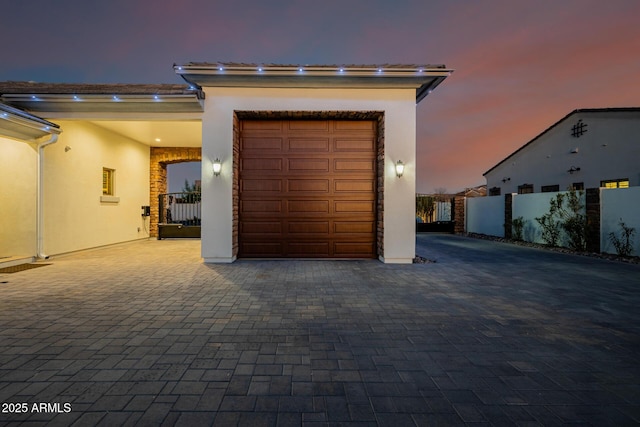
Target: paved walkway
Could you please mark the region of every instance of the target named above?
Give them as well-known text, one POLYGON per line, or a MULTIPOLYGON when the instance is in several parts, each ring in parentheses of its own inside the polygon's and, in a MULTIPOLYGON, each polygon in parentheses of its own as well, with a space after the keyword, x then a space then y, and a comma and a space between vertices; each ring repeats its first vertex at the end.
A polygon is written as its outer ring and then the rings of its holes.
POLYGON ((224 425, 392 425, 559 425, 570 423, 601 425, 630 425, 640 422, 640 267, 453 236, 419 235, 418 254, 437 261, 429 264, 385 265, 376 261, 240 261, 230 265, 203 265, 199 257, 199 241, 150 240, 51 259, 49 266, 0 276, 0 314, 0 426, 28 420, 31 425, 224 425), (27 403, 26 413, 16 414, 15 404, 27 403))

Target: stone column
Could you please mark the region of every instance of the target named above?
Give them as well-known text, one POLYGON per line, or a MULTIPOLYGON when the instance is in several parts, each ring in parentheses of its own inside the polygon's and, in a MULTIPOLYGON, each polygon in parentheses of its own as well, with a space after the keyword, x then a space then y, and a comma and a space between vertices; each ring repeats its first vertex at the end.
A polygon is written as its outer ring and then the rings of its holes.
POLYGON ((513 194, 509 193, 504 195, 505 199, 504 218, 504 235, 505 239, 512 239, 513 235, 512 219, 513 199, 513 194))
POLYGON ((590 188, 586 190, 585 198, 586 210, 586 249, 590 252, 601 253, 600 242, 600 188, 590 188))

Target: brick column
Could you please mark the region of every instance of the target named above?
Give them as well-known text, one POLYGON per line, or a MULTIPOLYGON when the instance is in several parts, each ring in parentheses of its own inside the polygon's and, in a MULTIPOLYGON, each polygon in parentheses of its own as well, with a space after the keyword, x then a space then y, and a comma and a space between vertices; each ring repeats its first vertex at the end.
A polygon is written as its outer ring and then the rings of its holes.
POLYGON ((504 218, 504 235, 505 239, 512 239, 513 237, 512 217, 513 217, 512 211, 513 207, 513 194, 509 193, 504 195, 505 199, 504 218))
POLYGON ((465 197, 454 197, 454 203, 453 216, 452 220, 454 220, 454 234, 464 234, 465 230, 465 197))
POLYGON ((586 208, 586 247, 587 251, 598 253, 601 253, 600 242, 600 188, 590 188, 586 190, 585 200, 586 208))

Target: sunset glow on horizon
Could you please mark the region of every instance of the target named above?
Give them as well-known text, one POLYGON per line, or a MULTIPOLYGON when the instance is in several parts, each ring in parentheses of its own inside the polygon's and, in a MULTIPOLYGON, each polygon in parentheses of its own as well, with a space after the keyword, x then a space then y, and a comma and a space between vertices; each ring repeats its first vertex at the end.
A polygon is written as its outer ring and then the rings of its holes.
POLYGON ((417 168, 417 192, 428 193, 442 187, 451 192, 486 183, 482 174, 570 112, 582 108, 640 107, 640 25, 640 2, 633 0, 613 0, 604 4, 596 0, 528 1, 493 0, 466 2, 410 0, 329 0, 321 2, 240 0, 233 2, 197 0, 149 0, 98 2, 60 0, 53 5, 44 0, 13 2, 3 6, 0 80, 82 83, 184 83, 172 70, 173 63, 230 61, 237 62, 295 64, 443 64, 456 71, 417 106, 417 165, 406 165, 417 168))

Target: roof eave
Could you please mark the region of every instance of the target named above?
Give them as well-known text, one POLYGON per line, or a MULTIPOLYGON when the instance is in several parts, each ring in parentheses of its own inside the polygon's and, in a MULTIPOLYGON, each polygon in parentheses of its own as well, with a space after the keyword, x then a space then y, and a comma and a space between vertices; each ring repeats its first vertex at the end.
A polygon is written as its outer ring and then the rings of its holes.
POLYGON ((58 125, 10 106, 0 103, 0 135, 6 137, 16 139, 23 141, 34 142, 39 139, 54 134, 60 134, 61 130, 58 125))
POLYGON ((384 66, 327 66, 271 65, 211 63, 191 63, 183 65, 174 65, 174 71, 187 82, 198 87, 247 87, 251 88, 264 87, 291 88, 412 88, 416 90, 416 102, 420 101, 454 71, 441 66, 388 65, 384 66))

